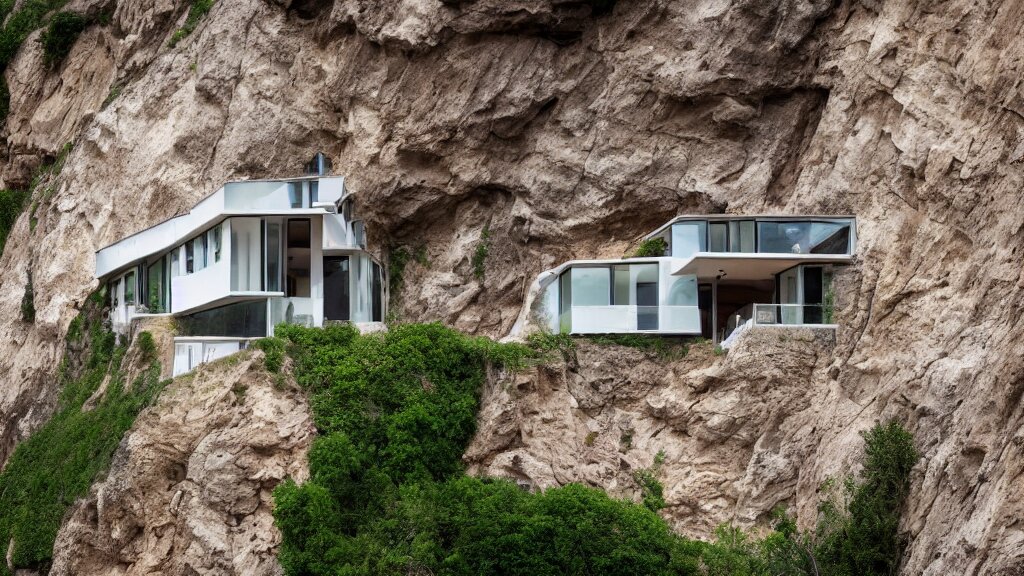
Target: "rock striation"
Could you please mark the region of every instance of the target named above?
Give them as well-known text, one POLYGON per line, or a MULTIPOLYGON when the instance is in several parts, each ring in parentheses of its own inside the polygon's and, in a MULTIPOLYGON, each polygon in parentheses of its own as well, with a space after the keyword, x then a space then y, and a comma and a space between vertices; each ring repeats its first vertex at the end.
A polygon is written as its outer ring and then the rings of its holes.
POLYGON ((308 474, 305 457, 314 433, 304 396, 262 369, 262 354, 244 352, 175 380, 161 394, 156 404, 141 414, 115 454, 108 477, 93 487, 89 496, 75 505, 58 535, 51 575, 125 575, 160 574, 177 575, 234 574, 255 576, 281 573, 275 556, 280 537, 273 525, 271 492, 286 476, 302 481, 308 474))
MULTIPOLYGON (((37 224, 26 214, 17 222, 0 261, 0 459, 51 414, 65 330, 91 289, 94 250, 186 209, 226 179, 292 174, 316 150, 326 151, 360 197, 375 250, 402 247, 421 256, 407 265, 394 310, 405 320, 442 320, 467 331, 501 337, 513 324, 534 274, 573 257, 619 256, 647 231, 680 212, 851 213, 859 217, 859 262, 836 291, 841 327, 833 348, 810 350, 791 344, 771 354, 750 345, 707 367, 685 364, 661 375, 653 365, 632 374, 634 358, 549 376, 559 392, 527 400, 575 432, 559 439, 535 427, 550 447, 523 449, 537 461, 521 470, 503 460, 514 449, 494 438, 480 440, 468 456, 481 469, 514 472, 541 484, 578 479, 619 489, 626 483, 609 452, 586 466, 570 466, 583 426, 623 411, 634 415, 639 467, 660 444, 644 436, 665 423, 671 468, 696 486, 670 488, 670 514, 679 527, 695 533, 726 517, 753 524, 774 502, 788 501, 804 514, 813 510, 819 480, 846 471, 859 449, 858 433, 879 419, 898 417, 913 430, 925 459, 916 471, 906 521, 905 574, 1009 574, 1022 570, 1024 394, 1024 231, 1024 102, 1020 89, 1024 8, 1012 0, 777 0, 567 2, 559 0, 406 0, 385 4, 356 0, 219 0, 192 34, 172 48, 167 41, 186 16, 185 4, 124 0, 115 6, 109 24, 87 29, 58 71, 44 71, 35 35, 26 41, 5 75, 12 94, 0 171, 4 186, 25 185, 37 165, 72 140, 74 148, 54 185, 35 192, 37 224), (581 391, 590 376, 631 383, 623 398, 581 391), (31 273, 37 320, 22 323, 18 309, 31 273), (475 275, 471 258, 487 227, 490 245, 482 277, 475 275), (612 403, 583 415, 556 406, 573 398, 612 403), (704 370, 726 370, 700 394, 686 388, 704 370), (686 398, 725 408, 721 415, 692 416, 686 398), (800 382, 781 377, 795 363, 800 382)), ((494 429, 488 418, 533 419, 496 409, 487 401, 480 430, 494 429)), ((101 10, 106 4, 75 0, 69 10, 101 10)))

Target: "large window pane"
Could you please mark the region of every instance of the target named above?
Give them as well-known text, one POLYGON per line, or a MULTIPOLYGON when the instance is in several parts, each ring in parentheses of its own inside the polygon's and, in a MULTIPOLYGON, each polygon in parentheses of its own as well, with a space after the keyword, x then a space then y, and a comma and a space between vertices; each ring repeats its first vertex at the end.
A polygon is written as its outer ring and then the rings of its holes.
POLYGON ((206 257, 206 249, 205 236, 202 235, 192 240, 194 259, 194 271, 197 272, 203 270, 206 266, 207 262, 206 257))
POLYGON ((571 270, 563 272, 559 278, 559 331, 565 333, 571 331, 571 310, 572 302, 571 279, 571 270))
POLYGON ((690 222, 680 222, 672 225, 671 240, 671 256, 679 258, 686 258, 691 256, 698 252, 706 251, 706 221, 692 221, 690 222))
POLYGON ((727 250, 728 225, 725 222, 709 223, 710 252, 726 252, 727 250))
POLYGON ((698 283, 695 275, 686 275, 684 276, 673 276, 671 282, 668 293, 667 304, 673 306, 698 306, 698 283))
POLYGON ((230 222, 231 238, 230 250, 231 266, 231 290, 236 291, 261 291, 261 287, 263 272, 261 252, 262 245, 261 230, 261 222, 259 218, 232 218, 230 222))
POLYGON ((758 222, 759 240, 759 252, 780 253, 788 253, 845 254, 849 252, 850 230, 850 223, 810 222, 758 222))
POLYGON ((161 313, 166 310, 164 294, 165 278, 165 259, 162 258, 148 268, 148 284, 147 307, 154 313, 161 313))
POLYGON ((258 300, 233 304, 196 313, 178 318, 177 324, 180 336, 261 337, 266 336, 267 330, 267 304, 265 300, 258 300))
POLYGON ((134 271, 127 273, 124 277, 124 300, 125 304, 130 305, 136 304, 135 296, 136 286, 136 275, 134 271))
POLYGON ((845 254, 849 252, 850 234, 850 224, 826 223, 812 223, 810 231, 810 248, 808 252, 818 254, 845 254))
POLYGON ((266 246, 265 250, 267 267, 266 272, 266 286, 268 291, 281 291, 281 270, 282 248, 281 222, 268 220, 266 223, 266 246))
POLYGON ((730 252, 744 252, 749 253, 755 251, 755 226, 753 220, 744 220, 740 221, 731 221, 729 224, 729 232, 730 252))
POLYGON ((606 306, 610 304, 610 269, 605 267, 584 268, 572 268, 572 306, 606 306))
POLYGON ((612 267, 614 279, 614 287, 612 301, 612 305, 629 305, 634 303, 634 298, 635 290, 631 288, 634 286, 630 276, 630 265, 616 265, 612 267))

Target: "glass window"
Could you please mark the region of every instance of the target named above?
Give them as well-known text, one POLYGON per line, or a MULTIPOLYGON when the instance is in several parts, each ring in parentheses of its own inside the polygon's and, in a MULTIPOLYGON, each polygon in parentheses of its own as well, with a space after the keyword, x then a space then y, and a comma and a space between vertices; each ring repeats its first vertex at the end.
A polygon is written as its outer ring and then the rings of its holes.
POLYGON ((786 253, 845 254, 849 252, 850 232, 850 224, 834 222, 758 222, 759 252, 786 253))
POLYGON ((671 256, 679 258, 688 258, 698 252, 706 251, 707 247, 706 242, 706 233, 707 221, 686 221, 673 224, 671 228, 671 256))
POLYGON ((667 299, 667 304, 673 306, 698 306, 698 283, 695 275, 686 275, 684 276, 672 277, 667 299))
POLYGON ((165 271, 164 269, 166 260, 162 258, 148 268, 148 283, 147 306, 152 313, 160 313, 165 311, 165 271))
POLYGON ((573 307, 584 306, 606 306, 610 304, 611 277, 609 267, 575 267, 571 269, 572 277, 572 303, 573 307))
POLYGON ((571 331, 571 309, 572 303, 571 280, 571 270, 566 270, 559 276, 559 328, 560 332, 566 333, 571 331))
POLYGON ((709 224, 709 243, 711 252, 727 252, 728 226, 726 222, 714 222, 709 224))
POLYGON ((311 204, 318 202, 318 189, 319 181, 309 181, 310 191, 310 200, 311 204))
POLYGON ((207 232, 207 239, 208 253, 207 262, 209 266, 221 260, 221 225, 218 225, 207 232))
POLYGON ((191 274, 194 270, 194 247, 192 242, 186 242, 185 247, 185 264, 186 262, 185 270, 186 274, 191 274))
POLYGON ((634 299, 631 294, 631 288, 633 284, 630 277, 630 265, 616 265, 611 269, 613 270, 614 288, 612 296, 612 305, 629 305, 634 303, 634 299))
POLYGON ((275 292, 281 291, 281 255, 282 251, 281 232, 281 223, 277 221, 272 221, 268 220, 266 224, 266 259, 267 267, 266 272, 267 276, 266 281, 267 290, 275 292))
POLYGON ((136 286, 136 275, 134 271, 127 273, 124 277, 124 301, 126 305, 132 305, 136 304, 135 296, 136 286))
POLYGON ((729 232, 730 252, 743 252, 748 253, 755 252, 755 225, 753 220, 729 221, 729 232))
POLYGON ((850 224, 815 222, 810 225, 809 252, 816 254, 848 254, 850 249, 850 224))
POLYGON ((181 276, 180 259, 181 261, 181 250, 175 247, 171 252, 171 278, 174 278, 176 276, 181 276))
POLYGON ((303 208, 302 182, 290 182, 288 185, 288 189, 291 208, 303 208))
POLYGON ((206 240, 205 235, 201 235, 201 236, 194 238, 191 242, 193 246, 194 262, 194 271, 198 272, 204 269, 207 265, 206 248, 206 240))
POLYGON ((180 317, 177 322, 180 335, 185 336, 259 337, 267 336, 267 305, 265 300, 257 300, 224 306, 180 317))

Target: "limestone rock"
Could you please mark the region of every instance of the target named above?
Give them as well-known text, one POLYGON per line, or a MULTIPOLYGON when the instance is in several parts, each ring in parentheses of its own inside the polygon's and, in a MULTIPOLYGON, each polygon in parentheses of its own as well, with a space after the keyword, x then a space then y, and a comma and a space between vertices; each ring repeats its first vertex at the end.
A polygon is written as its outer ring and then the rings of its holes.
POLYGON ((93 487, 88 497, 76 504, 58 535, 51 575, 222 574, 257 575, 280 574, 275 554, 281 536, 273 526, 271 490, 287 476, 302 481, 308 474, 305 456, 314 433, 304 396, 276 381, 262 369, 262 355, 246 352, 200 368, 195 374, 175 379, 153 405, 141 414, 115 454, 108 477, 93 487))
MULTIPOLYGON (((291 175, 315 152, 323 150, 359 197, 374 251, 401 245, 426 256, 408 265, 395 310, 405 320, 443 320, 471 332, 502 337, 514 323, 533 275, 569 258, 620 256, 651 229, 680 213, 853 213, 859 217, 859 256, 836 293, 841 331, 829 350, 793 344, 769 355, 752 348, 705 368, 682 364, 661 377, 632 373, 633 365, 582 367, 576 376, 545 376, 570 409, 606 415, 607 452, 628 429, 640 447, 664 424, 670 460, 695 488, 671 492, 673 522, 693 534, 728 516, 752 524, 775 501, 793 502, 804 517, 813 510, 818 479, 847 470, 859 451, 859 432, 881 418, 899 417, 912 428, 925 459, 916 471, 904 528, 910 537, 904 574, 1013 573, 1022 567, 1022 433, 1024 255, 1024 101, 1020 94, 1022 8, 1013 0, 888 1, 750 0, 618 2, 604 14, 605 2, 509 1, 219 0, 192 34, 172 48, 167 41, 185 17, 186 3, 122 0, 109 23, 84 32, 59 71, 42 72, 38 44, 28 40, 6 72, 12 98, 0 171, 4 185, 29 182, 33 168, 71 139, 76 144, 57 182, 36 194, 36 227, 20 217, 0 260, 0 460, 53 412, 63 334, 91 289, 94 250, 187 209, 226 179, 291 175), (471 258, 486 223, 492 238, 483 278, 474 276, 471 258), (35 287, 36 322, 21 323, 19 307, 30 270, 35 287), (800 388, 779 378, 794 367, 805 381, 800 388), (680 385, 701 396, 693 413, 680 385), (587 393, 586 374, 601 376, 587 393)), ((588 434, 576 427, 578 413, 541 408, 575 432, 541 450, 516 447, 519 416, 509 416, 492 444, 478 443, 471 460, 541 482, 626 482, 610 452, 569 470, 568 450, 588 434)), ((487 403, 481 428, 504 413, 487 403)), ((649 448, 633 461, 626 450, 626 466, 647 465, 649 448)))

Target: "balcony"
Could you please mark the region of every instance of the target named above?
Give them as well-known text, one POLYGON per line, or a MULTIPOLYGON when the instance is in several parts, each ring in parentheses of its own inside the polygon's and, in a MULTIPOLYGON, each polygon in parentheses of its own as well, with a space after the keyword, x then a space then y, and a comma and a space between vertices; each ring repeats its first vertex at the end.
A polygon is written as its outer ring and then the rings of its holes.
POLYGON ((668 306, 605 305, 607 306, 574 306, 559 317, 562 331, 577 334, 625 333, 676 334, 699 334, 701 330, 699 310, 697 306, 668 306))

